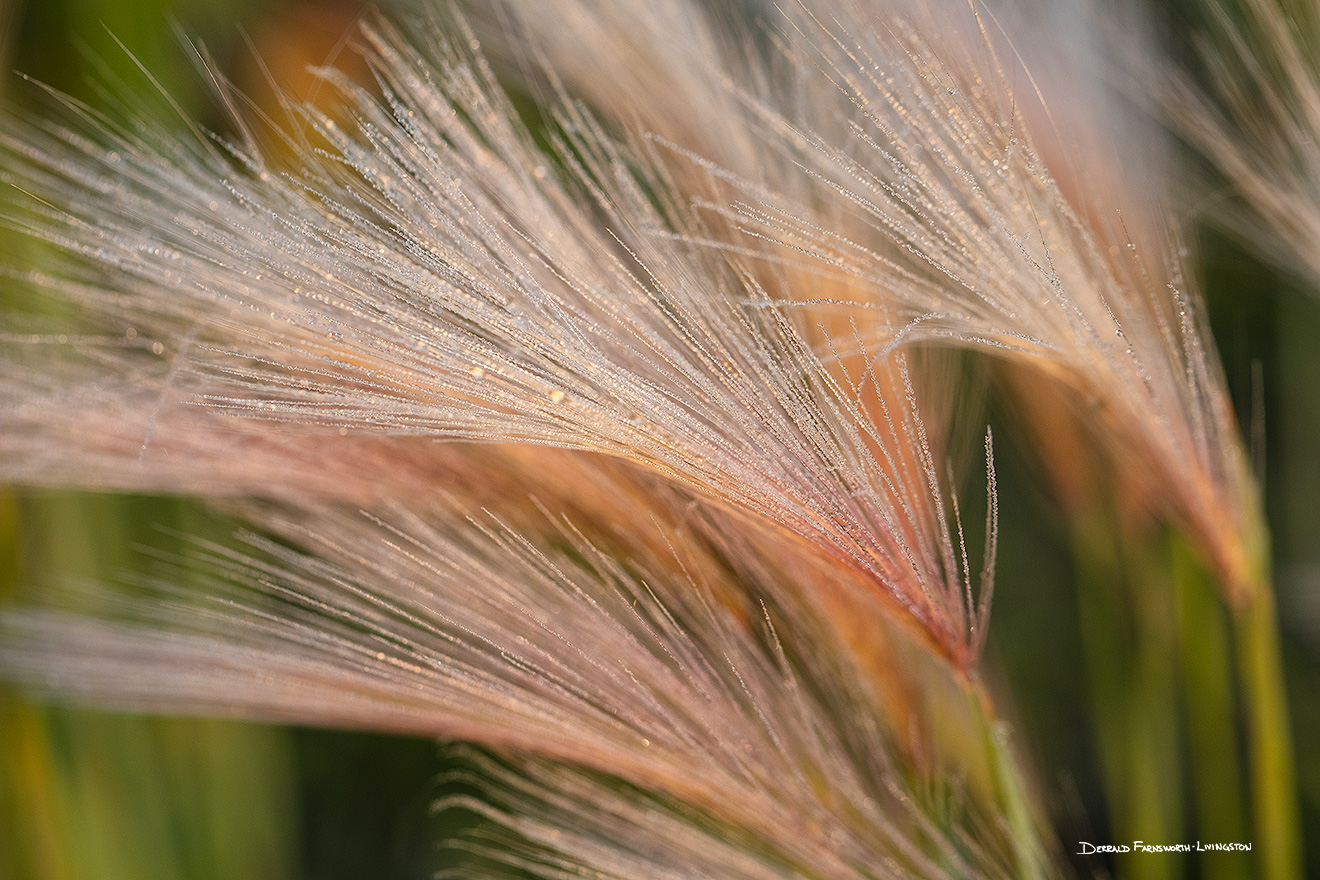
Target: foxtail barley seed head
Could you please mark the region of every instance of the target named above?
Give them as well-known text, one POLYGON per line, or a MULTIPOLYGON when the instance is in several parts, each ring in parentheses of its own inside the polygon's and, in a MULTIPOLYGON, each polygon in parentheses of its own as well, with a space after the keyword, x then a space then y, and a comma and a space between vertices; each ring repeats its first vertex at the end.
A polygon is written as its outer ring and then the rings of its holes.
MULTIPOLYGON (((537 147, 479 58, 443 42, 431 47, 435 63, 414 61, 399 35, 381 30, 367 35, 387 102, 327 72, 357 109, 352 127, 308 108, 305 165, 292 174, 266 164, 251 141, 227 156, 203 140, 191 144, 192 162, 163 165, 161 135, 102 132, 99 144, 69 128, 25 128, 5 141, 28 191, 49 190, 32 209, 27 228, 67 250, 70 265, 48 281, 89 312, 142 342, 84 345, 62 398, 85 393, 100 399, 108 382, 157 397, 139 449, 122 463, 139 474, 152 463, 151 434, 193 409, 297 425, 303 434, 359 432, 485 442, 525 442, 620 457, 778 525, 860 571, 962 663, 975 656, 974 620, 943 518, 942 491, 901 360, 874 366, 892 393, 875 402, 839 381, 753 275, 686 235, 693 223, 642 146, 618 144, 570 102, 554 124, 560 154, 548 157, 537 147), (89 260, 114 276, 112 286, 84 282, 75 266, 89 260)), ((51 401, 43 368, 13 366, 16 422, 34 429, 23 442, 42 448, 40 409, 51 401)), ((128 428, 82 438, 94 446, 128 428)), ((14 469, 30 467, 31 457, 17 452, 14 469)))
POLYGON ((990 10, 946 4, 788 4, 773 37, 770 62, 693 24, 672 5, 564 1, 509 11, 531 31, 531 40, 583 92, 657 143, 673 184, 688 194, 716 246, 747 260, 772 299, 761 306, 795 314, 844 385, 868 386, 870 364, 898 346, 923 343, 970 347, 1012 362, 1011 379, 1023 399, 1063 398, 1073 410, 1061 418, 1087 424, 1095 448, 1130 491, 1129 505, 1180 520, 1219 570, 1229 595, 1241 598, 1259 582, 1264 551, 1254 486, 1244 466, 1231 412, 1178 238, 1161 195, 1161 136, 1115 109, 1086 78, 1106 62, 1096 49, 1054 33, 1055 53, 1035 52, 1049 82, 1028 68, 990 10), (638 101, 638 93, 662 93, 699 109, 690 114, 671 113, 664 101, 638 101), (575 30, 558 21, 608 22, 587 32, 591 52, 580 52, 575 30), (662 54, 641 49, 658 32, 686 50, 662 54), (627 69, 626 83, 605 74, 627 69))
MULTIPOLYGON (((211 574, 200 597, 157 578, 98 621, 45 612, 9 612, 0 633, 0 671, 108 704, 381 729, 484 742, 516 757, 468 759, 491 788, 479 809, 523 842, 496 850, 508 864, 556 876, 999 876, 1041 875, 1048 870, 975 672, 986 635, 997 527, 991 438, 984 566, 974 572, 958 503, 945 479, 952 418, 918 399, 950 397, 951 375, 909 347, 958 346, 1010 361, 1019 393, 1066 396, 1144 512, 1180 520, 1237 596, 1252 588, 1260 555, 1256 513, 1219 375, 1158 205, 1125 188, 1113 155, 1091 144, 1074 156, 997 26, 979 7, 883 10, 846 1, 792 3, 767 31, 721 29, 697 2, 556 0, 498 5, 473 29, 449 11, 404 32, 377 20, 360 34, 373 85, 321 71, 339 102, 286 106, 287 120, 234 113, 234 138, 172 134, 138 117, 118 124, 66 98, 52 119, 11 121, 0 136, 4 180, 25 194, 8 223, 42 245, 42 268, 14 278, 78 314, 55 329, 35 317, 6 334, 0 362, 0 475, 19 482, 194 493, 225 500, 255 525, 242 550, 199 544, 211 574), (482 50, 483 40, 537 107, 521 115, 482 50)), ((439 807, 475 804, 460 792, 439 807)))

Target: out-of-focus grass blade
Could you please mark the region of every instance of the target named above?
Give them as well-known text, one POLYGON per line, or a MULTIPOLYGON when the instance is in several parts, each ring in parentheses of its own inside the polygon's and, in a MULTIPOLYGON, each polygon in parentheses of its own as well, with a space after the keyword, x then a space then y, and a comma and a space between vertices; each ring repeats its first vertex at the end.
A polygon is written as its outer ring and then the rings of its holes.
MULTIPOLYGON (((0 842, 0 862, 14 879, 62 878, 94 880, 190 878, 201 880, 241 877, 279 878, 293 876, 297 837, 296 780, 288 733, 284 729, 197 719, 148 718, 30 704, 12 690, 5 693, 0 719, 0 789, 0 842)), ((22 502, 5 499, 3 558, 8 592, 18 580, 38 592, 78 578, 112 580, 130 567, 133 545, 142 541, 167 550, 171 537, 153 531, 151 523, 194 531, 200 517, 189 504, 167 500, 48 493, 22 502)))

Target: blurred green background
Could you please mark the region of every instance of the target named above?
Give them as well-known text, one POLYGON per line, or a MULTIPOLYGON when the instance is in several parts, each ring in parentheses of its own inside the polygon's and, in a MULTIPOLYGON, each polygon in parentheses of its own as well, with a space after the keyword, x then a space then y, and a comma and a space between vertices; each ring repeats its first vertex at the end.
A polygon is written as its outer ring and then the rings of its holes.
MULTIPOLYGON (((430 878, 438 866, 429 802, 442 763, 436 743, 418 740, 189 718, 156 718, 32 703, 7 685, 0 685, 0 879, 29 880, 231 880, 235 878, 430 878)), ((134 58, 190 113, 216 127, 220 124, 202 80, 182 49, 182 36, 198 41, 247 92, 264 97, 267 88, 255 58, 262 57, 273 77, 295 91, 308 88, 302 70, 330 58, 360 12, 361 3, 255 3, 250 0, 36 0, 4 6, 1 96, 11 106, 41 108, 40 94, 9 71, 18 70, 115 116, 124 94, 150 95, 134 58)), ((98 494, 0 491, 0 597, 11 602, 85 579, 112 581, 151 564, 142 549, 180 550, 179 532, 225 541, 235 525, 191 500, 98 494)))
MULTIPOLYGON (((258 878, 425 878, 442 866, 437 827, 426 809, 444 762, 436 744, 420 740, 194 719, 152 718, 35 704, 0 684, 0 879, 119 880, 258 878)), ((1320 873, 1320 596, 1320 294, 1298 279, 1265 266, 1224 235, 1203 228, 1197 232, 1202 280, 1228 383, 1244 425, 1263 406, 1267 504, 1273 539, 1304 824, 1313 878, 1320 873)), ((1092 690, 1084 659, 1081 607, 1069 536, 1002 413, 993 407, 1003 530, 987 666, 998 690, 1012 695, 1016 734, 1031 752, 1065 848, 1110 839, 1092 690)), ((143 89, 133 61, 115 43, 112 33, 191 114, 220 126, 200 79, 180 48, 179 33, 204 41, 219 66, 254 96, 266 88, 254 56, 294 91, 307 88, 302 69, 335 56, 360 4, 283 0, 33 0, 3 7, 3 63, 114 114, 108 91, 143 89)), ((148 564, 142 549, 178 550, 176 532, 227 540, 235 526, 190 500, 14 490, 0 495, 0 598, 13 602, 77 579, 115 580, 148 564)), ((15 107, 34 104, 37 91, 8 74, 0 79, 0 96, 15 107)), ((1160 10, 1175 32, 1194 7, 1160 10)), ((1082 858, 1079 873, 1108 864, 1082 858)))

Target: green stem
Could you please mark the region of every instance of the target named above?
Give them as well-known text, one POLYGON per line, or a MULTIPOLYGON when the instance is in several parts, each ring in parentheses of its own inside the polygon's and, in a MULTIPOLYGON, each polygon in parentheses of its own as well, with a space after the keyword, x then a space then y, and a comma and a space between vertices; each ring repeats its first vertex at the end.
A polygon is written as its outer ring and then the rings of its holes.
POLYGON ((1299 830, 1299 813, 1294 784, 1295 779, 1280 647, 1271 590, 1263 585, 1252 593, 1247 602, 1235 609, 1234 621, 1239 650, 1240 671, 1250 732, 1250 749, 1255 835, 1260 851, 1260 876, 1265 880, 1298 880, 1301 876, 1301 848, 1299 830))
MULTIPOLYGON (((1182 667, 1191 778, 1196 810, 1197 840, 1212 842, 1246 842, 1247 822, 1244 809, 1243 774, 1237 739, 1237 706, 1233 683, 1232 651, 1225 611, 1216 585, 1206 568, 1195 559, 1188 545, 1175 534, 1172 541, 1173 579, 1178 605, 1179 650, 1182 667)), ((1252 859, 1246 854, 1235 855, 1215 851, 1199 858, 1200 876, 1206 880, 1247 880, 1254 876, 1252 859)))
MULTIPOLYGON (((1137 839, 1149 845, 1180 843, 1183 836, 1182 761, 1176 638, 1167 556, 1148 540, 1121 538, 1110 516, 1100 512, 1077 520, 1074 537, 1079 609, 1092 701, 1092 715, 1100 751, 1114 843, 1131 846, 1137 839)), ((1131 853, 1119 857, 1120 875, 1137 880, 1174 880, 1185 875, 1186 859, 1178 855, 1131 853)))

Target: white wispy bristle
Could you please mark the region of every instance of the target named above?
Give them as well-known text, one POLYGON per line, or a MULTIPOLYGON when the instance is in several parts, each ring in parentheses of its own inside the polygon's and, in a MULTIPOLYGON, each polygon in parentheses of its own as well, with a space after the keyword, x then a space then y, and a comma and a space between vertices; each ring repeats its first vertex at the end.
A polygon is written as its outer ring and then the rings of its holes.
MULTIPOLYGON (((966 826, 942 830, 924 817, 918 794, 893 767, 885 715, 840 642, 785 571, 785 548, 750 544, 722 518, 692 511, 677 523, 642 525, 590 539, 572 523, 544 522, 536 542, 488 515, 470 521, 446 504, 406 508, 395 504, 379 517, 322 507, 252 507, 248 515, 283 539, 281 543, 251 535, 249 554, 210 547, 201 600, 162 581, 144 584, 151 597, 120 600, 117 621, 86 621, 46 612, 9 613, 0 640, 0 663, 10 675, 99 702, 150 710, 221 713, 467 739, 575 763, 657 793, 755 840, 781 877, 793 863, 823 876, 940 877, 954 863, 971 876, 995 876, 995 858, 978 852, 966 826), (782 641, 776 621, 792 623, 782 641)), ((592 807, 620 809, 619 821, 660 829, 629 797, 577 771, 542 768, 541 776, 576 781, 596 796, 528 779, 523 797, 559 801, 554 811, 521 816, 514 824, 526 833, 559 821, 603 846, 612 839, 592 807)), ((709 829, 694 839, 727 854, 738 850, 709 829)), ((680 850, 671 855, 678 865, 718 866, 680 850)), ((614 844, 621 848, 660 839, 640 833, 614 844)))
POLYGON ((1243 212, 1240 202, 1226 207, 1217 219, 1250 242, 1319 278, 1320 264, 1316 243, 1320 238, 1320 153, 1316 147, 1320 124, 1320 70, 1313 59, 1320 42, 1320 18, 1311 4, 1256 0, 1228 6, 1210 3, 1211 24, 1198 43, 1204 68, 1204 82, 1198 83, 1181 70, 1168 77, 1170 85, 1158 96, 1177 130, 1218 167, 1251 209, 1243 212))
MULTIPOLYGON (((950 841, 926 855, 910 845, 886 851, 858 849, 855 841, 838 834, 830 854, 809 854, 814 861, 804 861, 802 849, 762 836, 719 815, 619 785, 615 780, 533 759, 501 763, 467 750, 454 749, 454 755, 473 769, 452 771, 440 787, 460 791, 445 794, 433 805, 436 811, 467 810, 484 817, 512 834, 481 828, 453 845, 486 859, 474 876, 498 876, 491 866, 507 866, 549 877, 674 878, 701 877, 767 878, 813 876, 830 861, 861 859, 859 875, 908 877, 949 876, 971 869, 975 876, 1013 876, 1010 866, 1001 865, 969 839, 950 841), (480 801, 461 791, 479 784, 484 796, 480 801), (588 822, 564 821, 566 817, 590 817, 588 822)), ((938 832, 921 821, 908 826, 911 810, 900 791, 874 789, 872 803, 916 841, 938 832)), ((466 872, 456 871, 443 876, 467 876, 466 872)))

